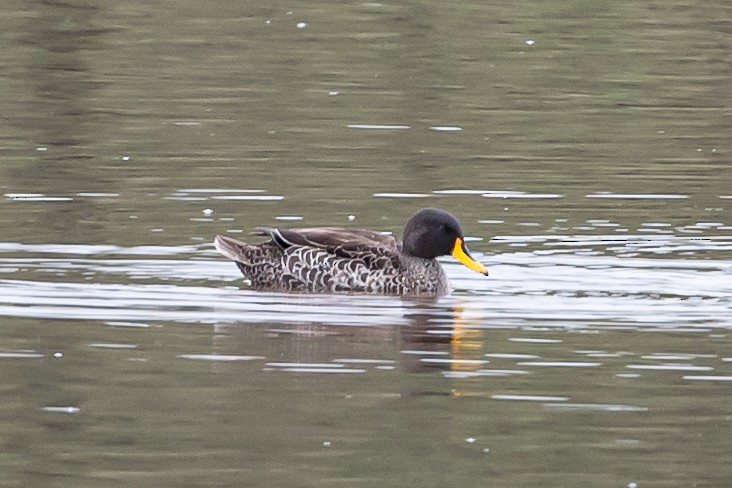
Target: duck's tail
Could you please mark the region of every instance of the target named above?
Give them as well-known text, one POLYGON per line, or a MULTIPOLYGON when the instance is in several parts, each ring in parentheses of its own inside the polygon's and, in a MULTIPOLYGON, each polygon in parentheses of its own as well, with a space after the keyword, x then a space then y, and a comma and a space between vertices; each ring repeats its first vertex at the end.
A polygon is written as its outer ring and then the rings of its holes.
POLYGON ((255 246, 243 242, 224 235, 217 235, 213 242, 217 251, 226 257, 234 261, 239 262, 245 261, 244 257, 245 253, 251 251, 255 246))

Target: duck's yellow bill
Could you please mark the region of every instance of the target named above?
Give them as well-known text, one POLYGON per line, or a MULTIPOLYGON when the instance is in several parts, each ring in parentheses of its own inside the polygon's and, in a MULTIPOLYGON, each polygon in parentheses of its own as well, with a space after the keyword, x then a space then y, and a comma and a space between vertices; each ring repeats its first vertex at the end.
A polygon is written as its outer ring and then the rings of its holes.
POLYGON ((461 263, 470 269, 485 275, 489 275, 484 265, 478 262, 471 257, 468 252, 464 242, 459 236, 455 241, 451 254, 461 263))

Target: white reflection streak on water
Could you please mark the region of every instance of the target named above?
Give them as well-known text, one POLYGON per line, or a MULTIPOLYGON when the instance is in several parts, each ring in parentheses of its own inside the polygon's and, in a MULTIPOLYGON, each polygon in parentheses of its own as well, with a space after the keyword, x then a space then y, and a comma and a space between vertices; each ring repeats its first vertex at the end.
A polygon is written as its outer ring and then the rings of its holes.
POLYGON ((0 315, 42 318, 61 318, 72 319, 173 321, 211 323, 218 322, 254 322, 281 321, 293 323, 331 323, 345 325, 363 325, 394 324, 395 316, 388 311, 400 310, 396 300, 384 310, 377 302, 383 300, 388 302, 390 298, 333 296, 330 304, 321 297, 278 294, 188 286, 158 285, 124 285, 57 283, 2 280, 0 284, 0 315))
MULTIPOLYGON (((264 293, 244 289, 238 269, 229 262, 215 258, 216 253, 193 246, 120 248, 112 246, 27 245, 0 242, 0 252, 34 257, 0 257, 0 275, 10 279, 0 280, 0 315, 25 317, 141 321, 171 320, 185 322, 252 322, 315 323, 370 326, 407 324, 410 310, 423 305, 390 297, 264 293), (125 284, 97 283, 122 275, 125 284), (191 286, 191 280, 211 282, 212 286, 191 286), (20 269, 24 271, 23 279, 13 279, 20 269), (54 274, 52 282, 43 273, 54 274)), ((458 265, 448 258, 443 261, 456 292, 430 306, 446 313, 446 323, 451 323, 454 309, 460 309, 460 317, 476 327, 516 327, 529 322, 561 327, 587 326, 596 323, 628 324, 667 327, 732 327, 732 263, 720 260, 651 259, 521 252, 482 258, 492 272, 488 279, 458 265)))

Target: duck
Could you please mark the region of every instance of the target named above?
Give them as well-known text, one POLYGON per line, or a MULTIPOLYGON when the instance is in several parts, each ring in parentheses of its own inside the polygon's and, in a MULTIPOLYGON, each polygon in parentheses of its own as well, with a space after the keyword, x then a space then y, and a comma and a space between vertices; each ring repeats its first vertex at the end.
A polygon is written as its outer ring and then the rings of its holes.
POLYGON ((467 248, 461 224, 452 213, 438 208, 423 208, 415 213, 405 224, 401 242, 392 236, 366 229, 331 227, 284 229, 272 227, 257 227, 254 234, 270 238, 261 244, 250 244, 225 235, 217 235, 213 243, 217 251, 234 262, 254 290, 269 291, 319 293, 354 293, 415 296, 442 296, 450 293, 450 285, 444 270, 436 258, 450 254, 467 268, 488 276, 485 266, 473 258, 467 248))

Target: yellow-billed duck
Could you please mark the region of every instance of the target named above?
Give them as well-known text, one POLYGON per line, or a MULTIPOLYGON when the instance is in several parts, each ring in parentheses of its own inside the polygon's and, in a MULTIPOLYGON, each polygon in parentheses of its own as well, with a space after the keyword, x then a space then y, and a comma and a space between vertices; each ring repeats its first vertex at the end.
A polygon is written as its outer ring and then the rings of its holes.
POLYGON ((253 288, 261 290, 311 292, 318 293, 347 292, 395 295, 440 296, 449 292, 449 283, 442 267, 437 261, 437 257, 450 254, 467 267, 485 275, 489 274, 484 266, 471 257, 465 244, 462 228, 455 216, 441 209, 429 208, 417 211, 405 224, 402 243, 393 237, 370 230, 328 227, 322 228, 283 229, 267 227, 257 227, 258 235, 268 236, 270 240, 258 245, 249 244, 220 234, 215 238, 214 245, 219 252, 236 263, 253 288))

